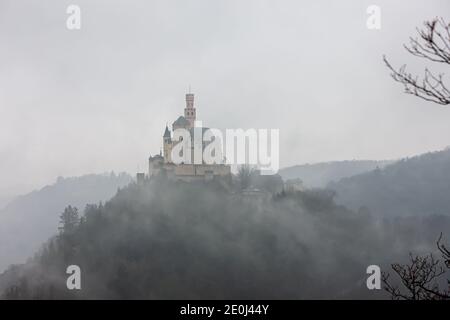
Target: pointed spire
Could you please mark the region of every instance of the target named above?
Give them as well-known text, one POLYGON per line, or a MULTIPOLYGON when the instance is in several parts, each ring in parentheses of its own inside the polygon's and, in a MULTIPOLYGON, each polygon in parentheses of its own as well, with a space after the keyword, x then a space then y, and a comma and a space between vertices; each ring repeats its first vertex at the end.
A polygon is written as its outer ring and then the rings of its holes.
POLYGON ((169 138, 170 136, 170 131, 167 124, 166 125, 165 131, 163 137, 165 138, 169 138))

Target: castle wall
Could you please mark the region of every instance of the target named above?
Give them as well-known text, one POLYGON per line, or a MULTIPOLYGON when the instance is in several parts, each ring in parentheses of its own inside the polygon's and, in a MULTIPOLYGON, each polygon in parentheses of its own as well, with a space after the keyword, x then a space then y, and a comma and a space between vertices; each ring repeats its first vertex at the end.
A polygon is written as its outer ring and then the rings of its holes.
POLYGON ((219 176, 223 176, 231 174, 231 170, 230 166, 224 165, 204 165, 184 164, 180 164, 175 167, 175 176, 203 176, 208 175, 219 176))
POLYGON ((164 142, 163 148, 164 150, 164 162, 168 163, 172 162, 171 154, 172 154, 173 143, 171 142, 164 142))

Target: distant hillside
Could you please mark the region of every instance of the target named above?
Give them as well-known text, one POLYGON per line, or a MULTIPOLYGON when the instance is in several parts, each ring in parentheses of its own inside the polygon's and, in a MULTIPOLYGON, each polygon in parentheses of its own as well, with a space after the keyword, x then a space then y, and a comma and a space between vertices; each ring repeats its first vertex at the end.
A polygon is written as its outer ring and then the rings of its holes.
POLYGON ((370 172, 343 179, 336 183, 330 183, 329 187, 337 192, 337 202, 353 209, 357 209, 364 206, 374 213, 381 215, 426 215, 431 214, 450 215, 450 148, 446 150, 422 155, 401 160, 380 170, 374 170, 370 172))
POLYGON ((340 161, 312 164, 299 165, 285 168, 280 170, 279 173, 284 180, 300 178, 306 187, 313 188, 322 188, 327 186, 331 181, 337 181, 341 179, 373 170, 379 167, 381 168, 394 161, 361 161, 355 160, 353 161, 340 161))
POLYGON ((124 174, 109 174, 97 175, 93 174, 75 178, 59 178, 55 184, 47 186, 42 189, 23 196, 17 197, 4 208, 0 210, 0 271, 12 263, 20 263, 33 254, 43 242, 57 231, 59 216, 66 206, 70 204, 83 209, 86 204, 104 201, 110 198, 116 193, 118 188, 127 185, 132 180, 131 176, 124 174))

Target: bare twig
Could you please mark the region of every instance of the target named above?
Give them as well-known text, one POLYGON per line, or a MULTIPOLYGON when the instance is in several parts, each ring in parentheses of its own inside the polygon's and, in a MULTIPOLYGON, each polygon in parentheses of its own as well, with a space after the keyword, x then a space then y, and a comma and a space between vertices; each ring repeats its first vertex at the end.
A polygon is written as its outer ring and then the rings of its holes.
MULTIPOLYGON (((392 299, 399 300, 450 300, 450 280, 447 280, 448 288, 443 290, 439 288, 440 277, 447 273, 440 261, 434 258, 432 254, 425 256, 414 256, 410 253, 410 263, 404 265, 396 263, 391 265, 392 269, 399 278, 402 289, 397 285, 395 285, 391 282, 389 273, 382 273, 382 279, 385 290, 390 294, 392 299)), ((442 232, 437 242, 437 246, 443 257, 445 267, 450 268, 450 252, 445 245, 441 243, 442 239, 442 232)))
MULTIPOLYGON (((439 63, 450 64, 450 24, 448 24, 441 18, 435 18, 434 20, 425 22, 424 29, 417 29, 419 37, 414 39, 411 36, 409 45, 404 45, 405 49, 414 56, 424 58, 430 61, 439 63)), ((443 74, 435 75, 426 67, 422 80, 406 71, 406 64, 398 69, 394 68, 389 62, 385 56, 382 57, 386 65, 391 71, 391 75, 394 80, 404 85, 405 92, 418 97, 424 100, 442 105, 450 105, 450 91, 446 86, 444 82, 443 74)))

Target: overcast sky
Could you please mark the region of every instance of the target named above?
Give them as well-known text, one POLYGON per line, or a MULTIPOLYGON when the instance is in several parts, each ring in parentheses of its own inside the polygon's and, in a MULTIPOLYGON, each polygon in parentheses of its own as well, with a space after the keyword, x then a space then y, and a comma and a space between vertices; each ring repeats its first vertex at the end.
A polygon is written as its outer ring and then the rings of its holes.
MULTIPOLYGON (((381 57, 386 53, 394 65, 408 63, 412 71, 421 71, 427 62, 409 56, 401 46, 424 20, 450 12, 449 0, 394 1, 202 0, 121 1, 105 0, 40 1, 0 0, 0 195, 23 193, 53 182, 57 176, 73 176, 114 170, 133 173, 147 168, 146 159, 160 150, 164 126, 183 113, 185 94, 190 84, 196 96, 197 117, 208 127, 231 128, 280 128, 281 166, 343 159, 393 159, 441 149, 450 144, 450 109, 431 104, 402 93, 402 87, 391 80, 381 57), (66 27, 66 7, 75 3, 81 7, 81 30, 69 31, 66 27), (381 6, 381 30, 370 30, 366 28, 367 8, 371 3, 381 6)), ((429 65, 434 72, 445 72, 443 65, 429 65)))

